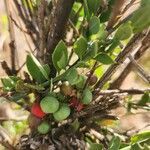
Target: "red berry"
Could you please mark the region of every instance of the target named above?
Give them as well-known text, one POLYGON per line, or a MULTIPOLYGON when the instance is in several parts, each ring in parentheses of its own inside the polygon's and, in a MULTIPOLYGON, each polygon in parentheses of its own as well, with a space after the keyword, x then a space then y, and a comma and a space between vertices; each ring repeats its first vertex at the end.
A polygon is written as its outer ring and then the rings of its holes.
POLYGON ((79 113, 84 107, 85 106, 81 103, 79 103, 76 107, 76 109, 79 113))
POLYGON ((46 115, 42 110, 39 103, 35 103, 32 105, 31 112, 32 114, 39 118, 42 118, 46 115))
POLYGON ((79 102, 79 101, 76 97, 72 97, 70 101, 70 102, 69 106, 76 107, 78 106, 79 102))

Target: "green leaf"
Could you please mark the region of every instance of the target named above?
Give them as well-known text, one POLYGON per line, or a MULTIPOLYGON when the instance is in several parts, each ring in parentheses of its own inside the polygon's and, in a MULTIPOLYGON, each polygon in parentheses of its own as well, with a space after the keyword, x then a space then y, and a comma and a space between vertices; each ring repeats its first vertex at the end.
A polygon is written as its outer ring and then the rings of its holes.
POLYGON ((83 56, 87 49, 87 40, 83 37, 81 35, 81 37, 77 39, 77 40, 74 44, 74 50, 75 52, 82 61, 82 56, 83 56))
POLYGON ((116 136, 115 137, 114 136, 110 142, 108 150, 119 150, 119 149, 121 142, 120 138, 116 136))
POLYGON ((92 16, 89 22, 89 33, 91 34, 95 34, 99 32, 100 28, 100 21, 98 17, 97 16, 93 16, 93 18, 92 16))
POLYGON ((34 79, 38 82, 41 83, 47 80, 49 80, 48 74, 47 73, 43 66, 41 65, 39 61, 35 58, 33 54, 29 54, 31 55, 27 55, 26 64, 28 70, 33 79, 34 79))
POLYGON ((88 6, 87 0, 83 0, 84 4, 84 10, 88 21, 90 18, 90 14, 88 6))
POLYGON ((52 59, 54 66, 57 70, 58 71, 62 70, 60 69, 65 69, 67 65, 68 61, 68 54, 67 47, 63 41, 61 40, 57 45, 52 55, 52 59))
POLYGON ((103 64, 108 65, 114 63, 114 62, 110 56, 109 56, 105 53, 101 53, 99 54, 95 57, 95 61, 96 60, 103 64))
POLYGON ((85 61, 89 61, 87 60, 94 58, 96 55, 98 51, 98 45, 97 41, 90 43, 88 47, 87 51, 83 57, 84 62, 85 61))
POLYGON ((103 145, 102 144, 92 143, 91 142, 89 150, 103 150, 103 145))
POLYGON ((150 102, 150 96, 148 92, 144 94, 141 99, 138 103, 138 105, 142 105, 140 106, 146 105, 146 103, 150 102))
POLYGON ((87 0, 87 2, 90 13, 94 13, 94 15, 97 11, 100 5, 100 0, 87 0))
POLYGON ((50 72, 50 68, 48 64, 44 64, 46 65, 43 65, 43 67, 45 70, 48 76, 49 76, 50 72))
POLYGON ((72 70, 71 68, 65 77, 66 80, 72 85, 76 84, 78 81, 78 73, 76 69, 74 67, 72 70))
POLYGON ((133 28, 134 33, 140 32, 149 27, 150 25, 150 16, 149 18, 150 10, 150 5, 147 4, 147 5, 142 6, 135 12, 130 20, 131 20, 133 28))
POLYGON ((13 90, 15 87, 14 81, 9 78, 2 78, 1 81, 3 85, 4 90, 9 91, 13 90))
POLYGON ((139 143, 135 143, 135 144, 131 146, 131 150, 142 150, 143 149, 141 145, 139 143))
POLYGON ((93 95, 92 97, 92 93, 89 88, 86 88, 83 92, 82 98, 81 101, 83 104, 88 104, 92 101, 93 95))
POLYGON ((89 68, 89 66, 86 62, 82 61, 79 61, 75 66, 75 68, 89 68))
POLYGON ((141 6, 143 6, 150 5, 150 0, 141 0, 141 6))
POLYGON ((79 119, 77 119, 73 121, 71 125, 71 126, 75 132, 79 129, 80 125, 80 124, 78 120, 79 119))
POLYGON ((150 138, 150 131, 146 131, 139 133, 131 137, 131 143, 133 144, 138 142, 143 141, 149 138, 150 138))
POLYGON ((6 78, 1 78, 1 81, 3 85, 4 90, 9 91, 16 89, 15 88, 15 84, 16 84, 19 79, 20 81, 20 78, 16 76, 10 76, 6 78))
POLYGON ((122 24, 118 29, 116 32, 115 36, 114 37, 115 39, 120 40, 125 40, 129 38, 132 34, 132 28, 130 23, 128 22, 129 23, 122 24))

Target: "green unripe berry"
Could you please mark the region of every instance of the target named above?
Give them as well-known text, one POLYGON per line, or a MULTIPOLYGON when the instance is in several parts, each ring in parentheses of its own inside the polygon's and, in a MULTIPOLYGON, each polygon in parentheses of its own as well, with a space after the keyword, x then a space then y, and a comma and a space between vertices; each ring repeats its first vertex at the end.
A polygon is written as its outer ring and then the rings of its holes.
POLYGON ((42 112, 49 113, 53 113, 57 111, 59 107, 59 103, 57 99, 55 97, 49 96, 47 96, 43 98, 40 103, 41 109, 44 111, 42 112))
POLYGON ((70 114, 70 107, 66 104, 62 104, 59 109, 58 111, 53 114, 55 120, 57 121, 61 121, 67 118, 70 114))
POLYGON ((47 122, 43 122, 37 127, 39 128, 37 128, 39 133, 41 134, 45 134, 49 132, 50 130, 50 126, 47 122))

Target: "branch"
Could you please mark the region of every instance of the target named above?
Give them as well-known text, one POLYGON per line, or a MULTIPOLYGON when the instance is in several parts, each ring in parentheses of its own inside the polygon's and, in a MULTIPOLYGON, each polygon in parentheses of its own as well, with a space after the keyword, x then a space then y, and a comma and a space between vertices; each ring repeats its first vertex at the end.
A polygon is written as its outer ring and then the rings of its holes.
POLYGON ((50 64, 51 66, 52 58, 52 54, 54 50, 54 49, 58 43, 63 37, 64 35, 65 29, 69 16, 70 13, 74 2, 74 0, 70 0, 66 2, 66 0, 61 0, 57 1, 57 2, 55 6, 54 5, 52 11, 50 15, 51 22, 50 27, 50 29, 47 41, 48 45, 47 43, 47 48, 45 58, 46 63, 50 64))
POLYGON ((108 90, 102 90, 98 93, 99 97, 101 95, 108 95, 106 96, 116 94, 121 94, 126 93, 132 95, 140 94, 144 94, 146 92, 150 92, 150 88, 146 89, 126 89, 128 90, 124 89, 120 89, 108 90))
POLYGON ((39 32, 40 42, 39 47, 39 51, 37 51, 37 59, 38 57, 41 62, 42 62, 43 59, 42 59, 44 55, 45 43, 45 35, 44 20, 44 15, 46 7, 46 2, 47 1, 43 0, 40 2, 40 4, 38 8, 38 22, 39 32))
POLYGON ((12 1, 8 0, 5 0, 5 5, 8 18, 9 25, 9 29, 10 39, 11 41, 9 45, 11 50, 11 69, 13 74, 16 74, 16 65, 15 61, 16 55, 16 46, 15 37, 15 33, 13 23, 10 16, 11 16, 10 3, 12 1))
POLYGON ((142 78, 143 79, 150 84, 150 75, 148 75, 147 71, 146 73, 142 66, 140 66, 132 56, 133 55, 129 55, 129 58, 132 63, 133 66, 135 67, 139 74, 142 78))
MULTIPOLYGON (((121 74, 119 75, 117 79, 110 84, 110 88, 108 89, 116 89, 120 88, 123 83, 123 82, 131 71, 133 66, 131 61, 125 68, 121 74)), ((145 38, 143 40, 140 47, 134 56, 135 61, 136 60, 139 60, 150 46, 150 31, 145 38)))
MULTIPOLYGON (((127 57, 129 53, 131 53, 134 49, 139 43, 143 38, 146 35, 143 33, 139 33, 135 35, 134 35, 132 39, 128 42, 127 46, 122 50, 115 60, 116 63, 112 64, 103 75, 99 80, 95 86, 94 85, 94 89, 98 89, 96 88, 100 89, 98 90, 102 89, 102 88, 107 81, 109 81, 112 76, 116 71, 117 69, 120 65, 121 64, 124 62, 127 57)), ((95 93, 94 93, 95 95, 98 91, 95 93)))
POLYGON ((122 10, 122 8, 124 5, 126 0, 116 0, 114 5, 113 8, 111 17, 108 22, 107 28, 108 30, 112 28, 116 23, 118 20, 122 10))

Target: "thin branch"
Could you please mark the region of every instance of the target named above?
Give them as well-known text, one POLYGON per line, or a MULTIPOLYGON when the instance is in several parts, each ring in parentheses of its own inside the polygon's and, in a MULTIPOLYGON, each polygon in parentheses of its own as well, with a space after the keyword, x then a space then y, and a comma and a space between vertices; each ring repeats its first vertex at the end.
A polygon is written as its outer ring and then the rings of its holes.
POLYGON ((90 73, 87 79, 83 89, 85 89, 89 82, 93 74, 97 67, 98 63, 97 61, 96 61, 93 66, 91 70, 90 69, 90 73))
POLYGON ((55 47, 58 43, 63 37, 64 36, 65 28, 66 27, 70 12, 74 2, 74 0, 70 0, 66 2, 66 0, 61 0, 57 1, 57 2, 55 6, 54 5, 52 11, 50 15, 51 22, 50 27, 50 29, 47 42, 48 42, 47 46, 46 59, 46 63, 51 64, 52 60, 51 59, 52 54, 55 47))
POLYGON ((132 5, 133 7, 133 5, 136 0, 131 0, 126 6, 123 10, 122 13, 123 14, 127 12, 132 5))
POLYGON ((112 28, 117 22, 119 18, 119 17, 121 14, 122 8, 124 5, 126 0, 116 0, 114 5, 113 8, 111 17, 108 22, 107 28, 108 30, 112 28))
POLYGON ((13 75, 12 71, 8 65, 6 61, 1 61, 3 62, 0 62, 3 69, 8 76, 12 76, 13 75))
POLYGON ((142 66, 140 66, 132 56, 133 55, 129 55, 129 58, 132 63, 133 66, 135 67, 139 74, 142 78, 143 79, 150 84, 150 75, 148 75, 148 73, 144 70, 142 66))
POLYGON ((119 94, 126 93, 131 95, 144 94, 146 92, 150 92, 150 88, 146 89, 121 89, 107 90, 102 90, 97 94, 100 95, 106 95, 109 96, 107 95, 119 94))
POLYGON ((43 0, 40 2, 40 4, 38 8, 38 22, 39 32, 40 42, 39 47, 39 51, 37 51, 37 59, 38 57, 41 62, 42 62, 43 59, 41 58, 44 57, 45 42, 45 35, 44 20, 44 15, 46 7, 46 2, 47 1, 43 0))
MULTIPOLYGON (((107 81, 109 81, 112 76, 116 71, 117 69, 120 65, 121 64, 124 62, 127 57, 129 53, 131 53, 134 49, 139 43, 143 38, 146 35, 143 33, 139 33, 135 35, 134 35, 132 39, 128 42, 127 46, 122 50, 115 60, 116 63, 112 64, 103 75, 99 80, 94 87, 94 89, 98 89, 96 88, 100 89, 98 90, 102 89, 102 88, 107 81)), ((96 94, 98 91, 95 93, 96 94)))
MULTIPOLYGON (((131 71, 133 66, 131 61, 125 68, 115 81, 114 81, 110 84, 110 88, 108 89, 116 89, 120 88, 123 83, 123 82, 131 71)), ((134 56, 134 59, 137 60, 138 60, 143 56, 150 46, 150 31, 145 38, 143 40, 140 47, 139 48, 134 56)))
POLYGON ((11 53, 11 69, 13 74, 16 74, 16 58, 15 60, 16 56, 16 46, 15 35, 14 26, 10 16, 11 16, 11 10, 10 5, 11 1, 9 0, 5 0, 5 5, 8 18, 9 26, 9 32, 11 41, 9 45, 10 45, 11 53))

